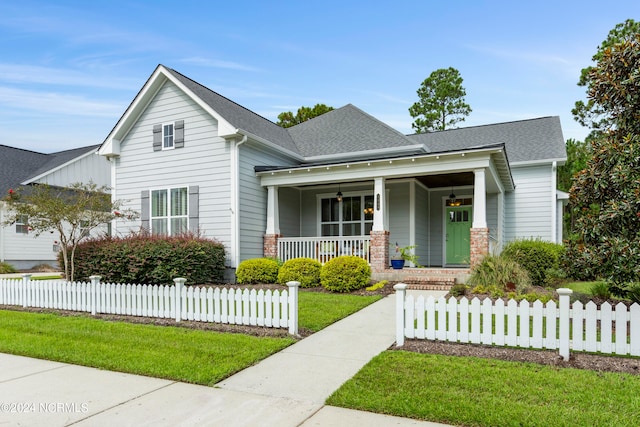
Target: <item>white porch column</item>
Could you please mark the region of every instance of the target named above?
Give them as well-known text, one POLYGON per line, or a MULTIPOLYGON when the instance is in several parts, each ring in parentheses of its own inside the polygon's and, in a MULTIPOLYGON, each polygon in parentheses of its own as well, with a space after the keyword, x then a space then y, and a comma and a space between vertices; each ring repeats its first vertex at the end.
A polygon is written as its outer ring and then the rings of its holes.
POLYGON ((279 235, 280 233, 279 225, 278 194, 278 188, 275 186, 267 186, 268 193, 267 206, 267 226, 265 234, 270 235, 279 235))
POLYGON ((385 208, 386 204, 385 199, 385 179, 382 177, 376 177, 374 180, 374 211, 373 220, 372 231, 384 231, 385 217, 385 208))
POLYGON ((487 228, 486 213, 486 194, 485 169, 477 169, 473 171, 475 176, 474 183, 473 215, 472 228, 487 228))

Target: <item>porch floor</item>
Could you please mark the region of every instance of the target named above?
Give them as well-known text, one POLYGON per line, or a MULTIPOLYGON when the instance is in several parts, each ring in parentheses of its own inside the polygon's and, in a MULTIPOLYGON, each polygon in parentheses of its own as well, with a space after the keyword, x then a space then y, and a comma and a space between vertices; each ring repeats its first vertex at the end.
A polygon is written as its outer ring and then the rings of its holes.
POLYGON ((459 268, 405 268, 397 270, 389 268, 382 271, 372 271, 372 279, 377 281, 384 280, 395 282, 401 282, 408 285, 408 289, 429 290, 449 290, 454 284, 461 283, 465 283, 471 270, 467 267, 459 268))

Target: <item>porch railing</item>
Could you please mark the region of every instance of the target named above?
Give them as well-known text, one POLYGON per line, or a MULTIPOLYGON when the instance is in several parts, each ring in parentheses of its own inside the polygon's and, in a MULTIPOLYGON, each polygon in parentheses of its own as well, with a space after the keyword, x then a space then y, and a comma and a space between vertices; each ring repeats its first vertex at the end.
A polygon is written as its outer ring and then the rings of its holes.
POLYGON ((278 238, 278 258, 284 262, 290 259, 304 257, 315 259, 323 264, 332 258, 343 255, 351 255, 361 257, 370 263, 370 256, 371 236, 350 236, 348 237, 304 237, 282 238, 278 238))

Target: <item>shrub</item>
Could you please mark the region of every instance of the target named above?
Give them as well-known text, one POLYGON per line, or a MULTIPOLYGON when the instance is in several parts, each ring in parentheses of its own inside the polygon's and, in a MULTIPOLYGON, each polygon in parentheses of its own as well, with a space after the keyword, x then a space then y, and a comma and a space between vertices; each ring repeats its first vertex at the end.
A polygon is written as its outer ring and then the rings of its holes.
POLYGON ((175 277, 184 277, 188 284, 200 284, 218 282, 224 280, 225 262, 224 246, 215 240, 204 238, 191 234, 186 234, 179 236, 154 236, 146 234, 135 234, 125 237, 105 237, 84 241, 77 246, 75 257, 75 277, 81 280, 86 280, 92 275, 102 275, 102 281, 115 283, 172 284, 175 277))
POLYGON ((562 246, 554 243, 533 239, 523 239, 508 243, 501 254, 515 261, 526 270, 529 274, 532 284, 538 286, 544 286, 549 272, 560 268, 560 260, 563 250, 562 246))
POLYGON ((277 283, 279 267, 276 260, 269 258, 255 258, 243 261, 239 264, 236 270, 236 275, 237 283, 242 284, 271 283, 277 283))
POLYGON ((13 266, 5 262, 0 262, 0 274, 3 274, 16 273, 17 271, 13 266))
POLYGON ((495 286, 502 290, 510 283, 515 284, 517 293, 521 293, 531 285, 531 281, 526 270, 518 264, 514 259, 503 256, 486 255, 481 262, 472 269, 471 274, 467 282, 468 285, 474 287, 482 286, 488 288, 495 286))
POLYGON ((452 286, 449 292, 452 296, 456 297, 463 296, 467 293, 468 287, 464 284, 459 283, 452 286))
POLYGON ((355 256, 340 256, 330 259, 322 268, 320 274, 321 283, 324 288, 330 291, 339 292, 348 292, 366 287, 370 280, 371 276, 371 270, 367 262, 362 258, 355 256))
POLYGON ((376 283, 370 286, 365 288, 365 290, 370 292, 375 291, 382 288, 388 284, 389 283, 387 280, 383 280, 381 281, 376 283))
POLYGON ((296 281, 300 282, 300 287, 305 288, 314 287, 320 285, 320 271, 322 267, 321 263, 319 261, 309 258, 297 258, 286 261, 280 268, 277 277, 277 282, 281 284, 285 284, 290 281, 296 281))
POLYGON ((597 282, 590 286, 589 292, 595 297, 601 298, 605 300, 611 298, 611 291, 607 282, 597 282))

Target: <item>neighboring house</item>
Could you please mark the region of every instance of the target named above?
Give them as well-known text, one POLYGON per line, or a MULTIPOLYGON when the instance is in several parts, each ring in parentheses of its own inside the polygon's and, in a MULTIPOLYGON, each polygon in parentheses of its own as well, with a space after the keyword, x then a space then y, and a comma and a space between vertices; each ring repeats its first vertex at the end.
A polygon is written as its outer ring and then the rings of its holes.
POLYGON ((8 211, 5 202, 1 201, 7 194, 9 190, 36 184, 46 184, 63 187, 73 183, 92 181, 100 186, 110 185, 110 167, 103 157, 96 155, 97 145, 47 154, 0 145, 0 257, 0 261, 8 263, 19 269, 27 269, 42 263, 56 265, 59 236, 56 232, 45 233, 36 238, 25 223, 19 221, 11 225, 3 226, 8 211))
POLYGON ((113 198, 131 200, 129 208, 141 211, 141 222, 119 221, 113 230, 119 234, 142 227, 159 234, 175 234, 189 229, 220 240, 227 249, 228 266, 234 268, 244 259, 275 255, 284 260, 299 256, 312 256, 322 261, 346 252, 367 258, 376 272, 386 269, 396 241, 400 246, 415 245, 422 264, 434 267, 469 267, 491 249, 498 250, 511 239, 532 237, 560 243, 562 196, 556 189, 556 168, 567 159, 558 116, 406 136, 350 104, 298 125, 285 129, 169 68, 159 64, 99 149, 99 154, 111 159, 113 198))

